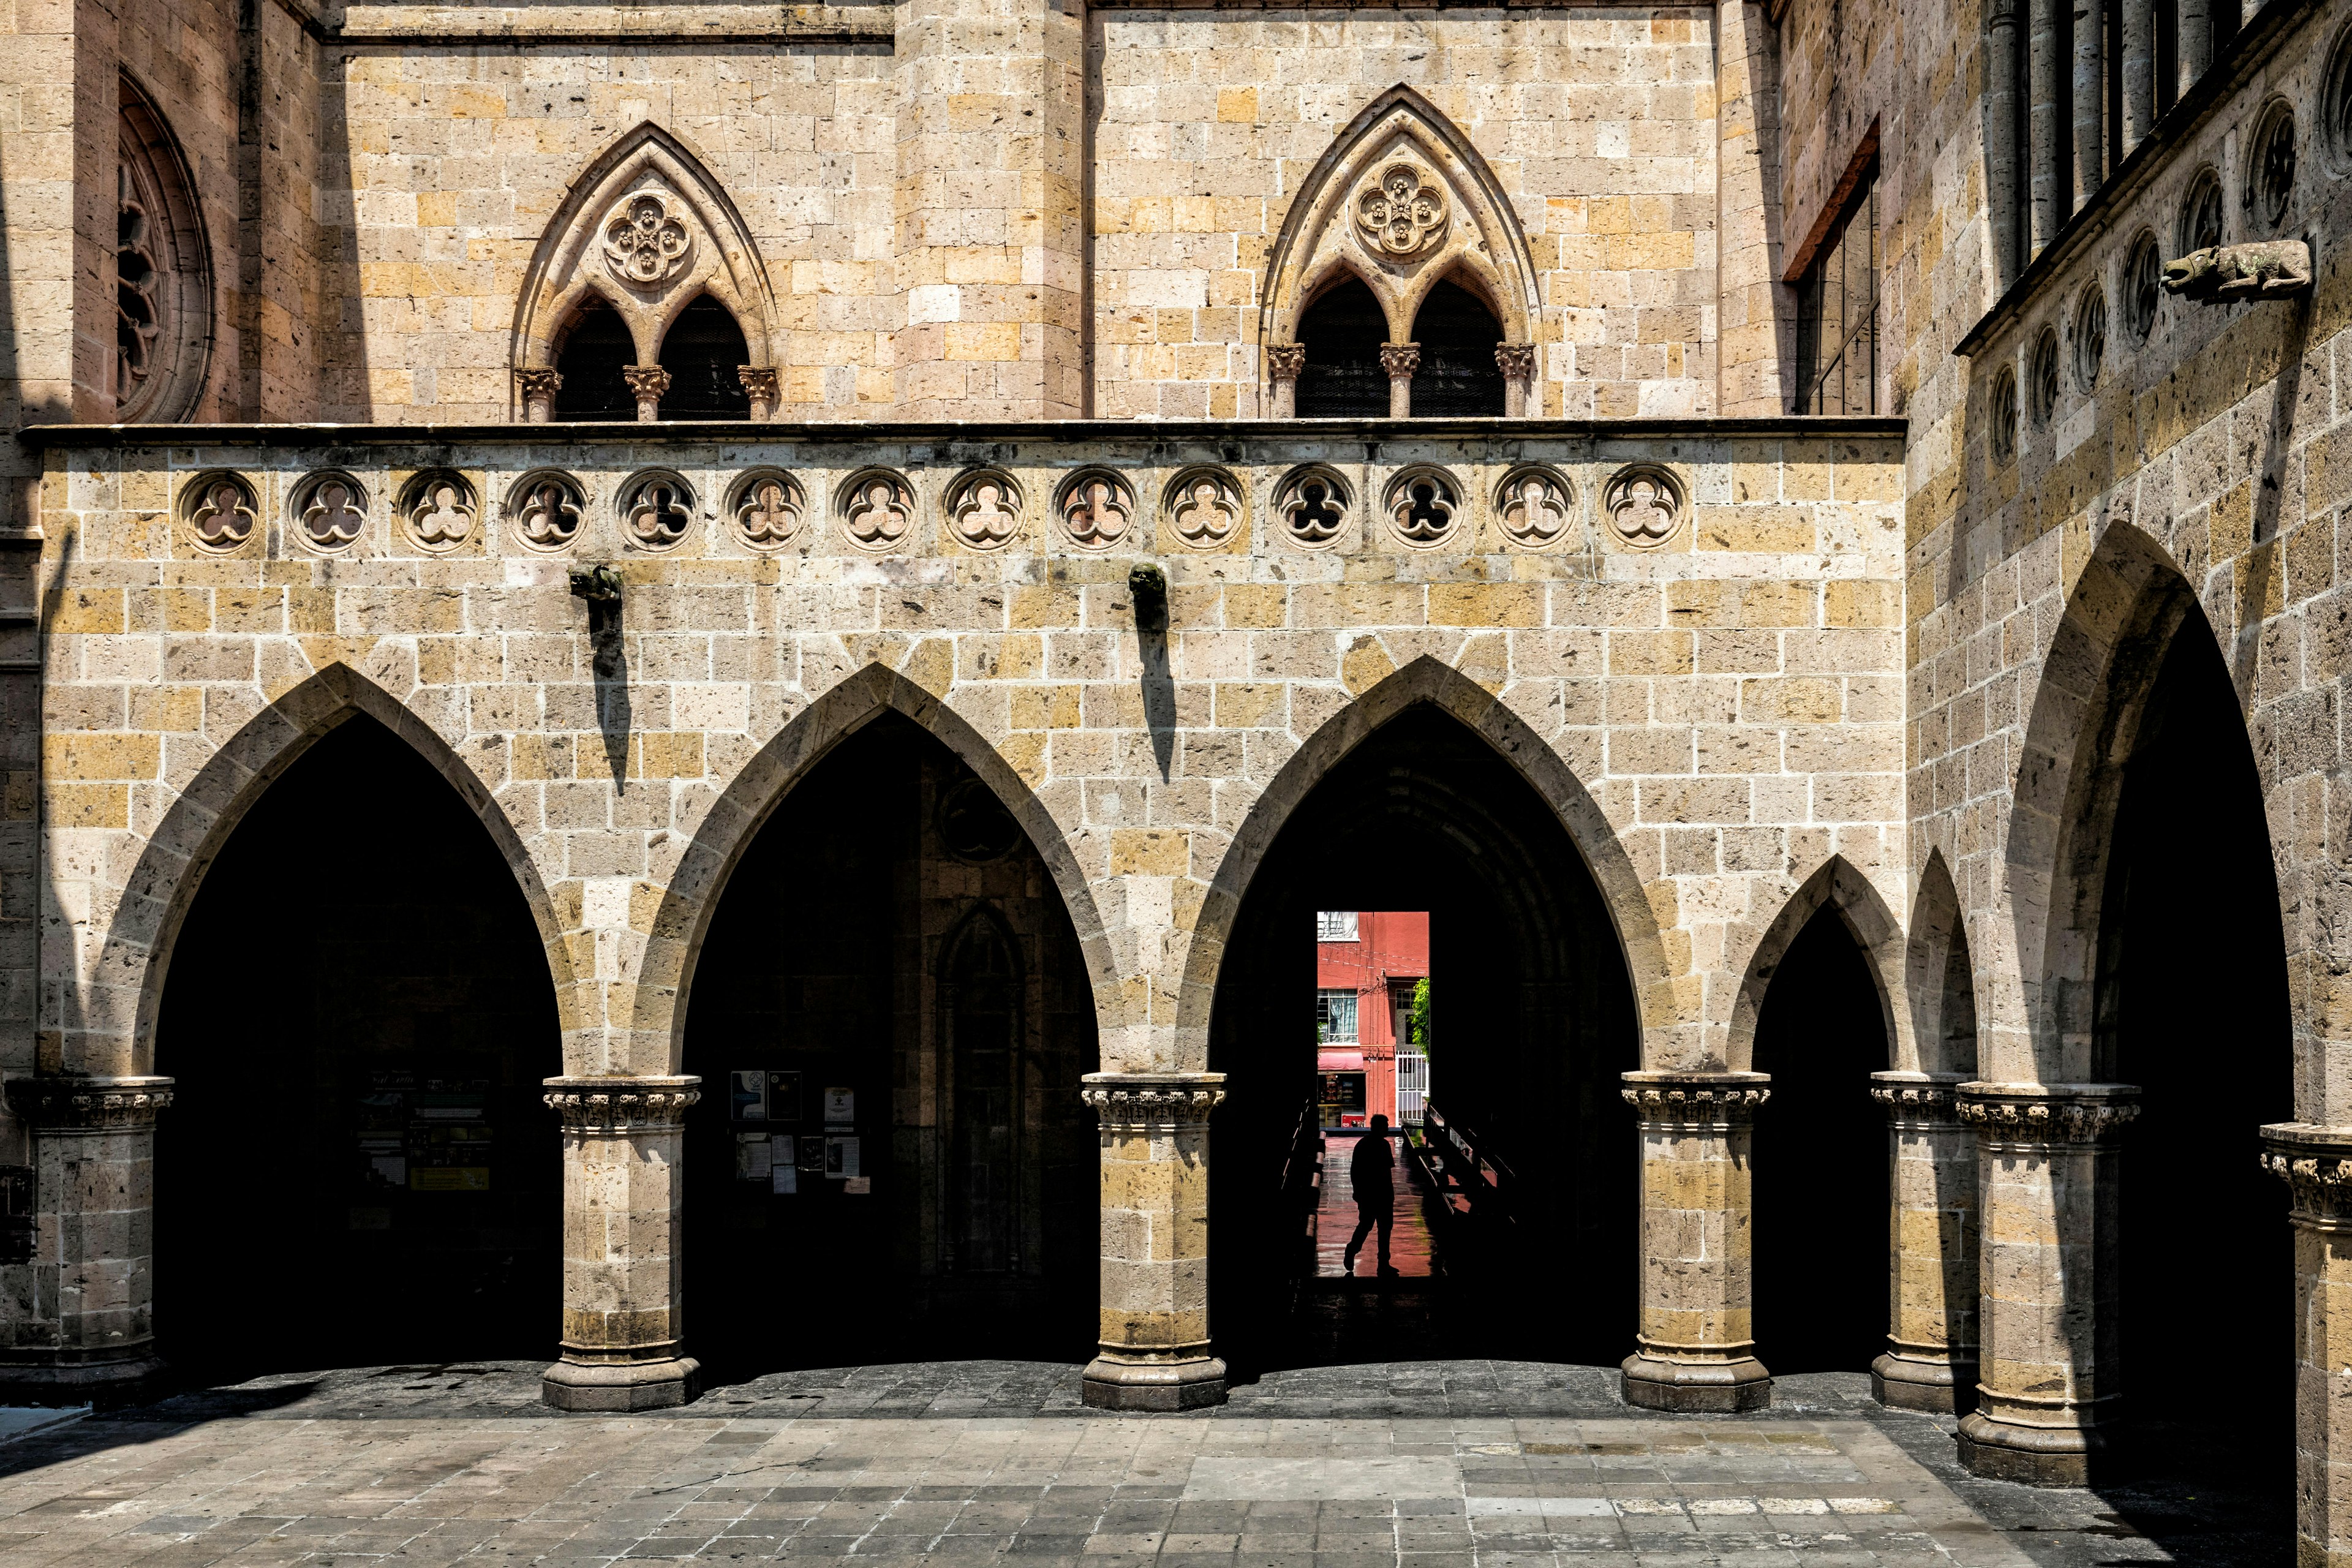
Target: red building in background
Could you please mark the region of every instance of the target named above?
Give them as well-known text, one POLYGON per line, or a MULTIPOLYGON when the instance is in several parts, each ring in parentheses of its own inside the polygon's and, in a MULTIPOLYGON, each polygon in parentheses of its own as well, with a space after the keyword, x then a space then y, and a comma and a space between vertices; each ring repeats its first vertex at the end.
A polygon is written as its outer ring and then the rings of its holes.
POLYGON ((1318 913, 1317 1023, 1323 1124, 1328 1128, 1362 1128, 1375 1112, 1388 1116, 1391 1125, 1418 1124, 1427 1088, 1426 1059, 1409 1044, 1408 1022, 1417 983, 1429 974, 1429 918, 1426 912, 1333 911, 1318 913), (1403 1094, 1400 1094, 1399 1047, 1404 1044, 1403 1094))

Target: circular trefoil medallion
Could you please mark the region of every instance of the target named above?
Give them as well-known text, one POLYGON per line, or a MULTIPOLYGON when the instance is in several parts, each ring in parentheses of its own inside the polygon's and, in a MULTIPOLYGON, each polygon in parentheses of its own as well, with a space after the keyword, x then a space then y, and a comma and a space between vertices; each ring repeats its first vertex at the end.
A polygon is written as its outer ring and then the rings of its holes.
POLYGON ((1686 502, 1681 480, 1669 469, 1655 464, 1635 463, 1618 469, 1603 491, 1602 507, 1620 540, 1637 549, 1656 549, 1673 537, 1681 523, 1686 502))

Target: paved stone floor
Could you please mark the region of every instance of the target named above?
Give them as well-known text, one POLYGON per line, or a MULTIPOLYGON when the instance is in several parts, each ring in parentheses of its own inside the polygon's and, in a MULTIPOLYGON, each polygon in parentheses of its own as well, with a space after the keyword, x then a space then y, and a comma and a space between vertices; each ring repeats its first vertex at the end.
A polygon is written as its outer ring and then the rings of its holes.
POLYGON ((0 1443, 0 1562, 11 1568, 194 1568, 199 1564, 593 1564, 644 1560, 848 1559, 865 1568, 1576 1568, 1587 1564, 2045 1564, 2284 1563, 2288 1476, 2201 1486, 2196 1469, 2134 1489, 2051 1493, 1973 1480, 1951 1464, 1950 1422, 1879 1410, 1855 1376, 1784 1379, 1777 1409, 1756 1417, 1661 1418, 1619 1405, 1612 1370, 1489 1362, 1424 1362, 1267 1373, 1218 1412, 1121 1418, 1084 1412, 1074 1365, 955 1363, 783 1373, 711 1392, 687 1409, 627 1418, 557 1415, 536 1404, 538 1363, 479 1363, 276 1376, 184 1394, 0 1443))
MULTIPOLYGON (((1399 1278, 1425 1279, 1436 1272, 1435 1253, 1426 1205, 1431 1200, 1411 1152, 1401 1137, 1390 1139, 1394 1163, 1391 1168, 1392 1215, 1389 1261, 1399 1278)), ((1339 1133, 1326 1135, 1323 1181, 1316 1230, 1317 1278, 1336 1279, 1349 1276, 1345 1253, 1360 1217, 1349 1166, 1359 1138, 1339 1133)), ((1359 1277, 1373 1275, 1379 1264, 1376 1231, 1366 1238, 1353 1272, 1359 1277)))

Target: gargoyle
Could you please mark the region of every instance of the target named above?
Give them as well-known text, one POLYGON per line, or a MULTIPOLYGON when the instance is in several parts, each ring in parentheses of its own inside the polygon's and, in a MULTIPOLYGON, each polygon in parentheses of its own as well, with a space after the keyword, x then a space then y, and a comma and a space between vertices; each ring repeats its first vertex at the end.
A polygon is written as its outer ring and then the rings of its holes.
POLYGON ((2307 245, 2299 240, 2207 247, 2165 263, 2162 286, 2167 292, 2193 300, 2283 298, 2304 292, 2312 287, 2311 258, 2307 245))
POLYGON ((1164 631, 1168 625, 1168 585, 1164 572, 1156 563, 1139 563, 1130 570, 1129 584, 1139 631, 1164 631))
POLYGON ((623 596, 623 582, 617 572, 610 565, 600 564, 588 568, 575 568, 569 573, 570 593, 592 603, 617 602, 623 596))

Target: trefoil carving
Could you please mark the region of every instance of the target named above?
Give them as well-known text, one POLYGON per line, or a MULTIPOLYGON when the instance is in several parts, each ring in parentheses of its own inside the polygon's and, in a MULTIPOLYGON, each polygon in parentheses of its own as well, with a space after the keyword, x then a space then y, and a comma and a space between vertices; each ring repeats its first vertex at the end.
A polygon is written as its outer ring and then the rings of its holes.
POLYGON ((471 485, 460 475, 448 469, 425 470, 411 479, 404 487, 398 510, 405 533, 415 547, 429 553, 444 554, 460 548, 473 537, 475 501, 471 485))
POLYGON ((1162 504, 1171 530, 1184 546, 1203 550, 1220 548, 1235 536, 1244 517, 1243 491, 1232 474, 1220 467, 1200 464, 1182 469, 1170 480, 1162 504))
POLYGON ((310 475, 296 487, 291 509, 300 537, 309 547, 322 553, 338 553, 349 548, 365 529, 367 495, 357 480, 338 471, 310 475))
POLYGON ((1019 533, 1024 497, 1019 482, 1001 469, 990 468, 971 470, 958 476, 949 486, 941 502, 952 534, 958 542, 974 550, 991 551, 1001 549, 1019 533))
POLYGON ((227 553, 239 549, 253 538, 258 523, 257 504, 253 488, 241 476, 223 471, 200 476, 184 489, 184 517, 196 548, 209 553, 227 553))
POLYGON ((1603 490, 1602 506, 1619 540, 1636 549, 1654 549, 1670 541, 1681 524, 1687 503, 1682 480, 1669 469, 1655 464, 1630 464, 1616 471, 1603 490))
POLYGON ((734 530, 743 543, 755 551, 771 552, 782 548, 797 532, 805 506, 804 493, 798 480, 782 468, 760 468, 748 472, 736 481, 729 511, 734 530))
POLYGON ((695 495, 684 478, 667 469, 652 469, 635 474, 622 488, 620 510, 625 538, 632 547, 650 552, 667 551, 684 540, 692 528, 695 512, 695 495))
POLYGON ((1508 542, 1524 549, 1541 549, 1566 538, 1575 519, 1573 491, 1566 476, 1545 465, 1520 465, 1507 471, 1496 487, 1494 502, 1495 513, 1508 542))
POLYGON ((915 500, 911 486, 902 475, 887 468, 871 468, 855 473, 843 484, 837 495, 836 509, 845 532, 856 547, 878 553, 896 549, 908 539, 915 515, 915 500))
POLYGON ((1430 549, 1444 543, 1452 534, 1460 510, 1459 489, 1451 475, 1443 468, 1427 465, 1418 465, 1402 469, 1387 483, 1382 502, 1398 541, 1415 549, 1430 549))
POLYGON ((1119 472, 1105 468, 1086 468, 1066 477, 1058 488, 1055 510, 1071 542, 1082 550, 1107 551, 1126 537, 1133 518, 1134 498, 1132 488, 1119 472))
POLYGON ((517 482, 507 507, 518 541, 530 550, 553 553, 568 548, 576 541, 585 511, 585 497, 579 481, 557 470, 537 470, 517 482))
POLYGON ((1291 540, 1305 548, 1317 549, 1327 547, 1338 539, 1347 523, 1352 498, 1346 481, 1336 470, 1320 464, 1307 464, 1285 476, 1276 493, 1275 509, 1291 540))

